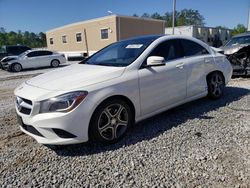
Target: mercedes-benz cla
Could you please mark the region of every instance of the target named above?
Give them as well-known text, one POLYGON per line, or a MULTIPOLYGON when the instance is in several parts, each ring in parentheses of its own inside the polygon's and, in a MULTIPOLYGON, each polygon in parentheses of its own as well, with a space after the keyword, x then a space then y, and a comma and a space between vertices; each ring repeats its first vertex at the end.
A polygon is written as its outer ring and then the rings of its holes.
POLYGON ((130 126, 137 122, 161 112, 179 105, 208 95, 210 98, 217 99, 223 96, 223 89, 230 79, 232 74, 232 67, 224 55, 217 53, 204 43, 196 39, 182 36, 144 36, 114 43, 101 50, 82 62, 37 76, 23 83, 15 89, 16 101, 16 109, 21 130, 34 138, 40 143, 57 145, 79 143, 92 140, 108 144, 116 142, 124 136, 130 126))

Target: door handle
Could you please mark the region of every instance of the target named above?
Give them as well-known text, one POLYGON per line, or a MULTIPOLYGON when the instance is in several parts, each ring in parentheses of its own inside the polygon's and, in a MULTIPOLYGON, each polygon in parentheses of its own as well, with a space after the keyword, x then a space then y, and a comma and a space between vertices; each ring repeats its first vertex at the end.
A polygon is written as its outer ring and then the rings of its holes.
POLYGON ((205 59, 205 63, 210 63, 210 59, 205 59))
POLYGON ((184 65, 184 63, 179 63, 181 64, 177 64, 176 67, 177 68, 182 69, 184 65))

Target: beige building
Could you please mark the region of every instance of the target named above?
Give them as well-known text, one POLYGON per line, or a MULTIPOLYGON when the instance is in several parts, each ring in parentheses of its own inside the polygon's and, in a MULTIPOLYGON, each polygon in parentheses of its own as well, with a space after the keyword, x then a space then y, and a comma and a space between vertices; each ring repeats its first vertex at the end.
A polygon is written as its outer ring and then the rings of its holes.
POLYGON ((46 32, 47 46, 49 50, 58 51, 64 53, 69 56, 76 54, 91 54, 112 43, 118 41, 132 37, 143 35, 158 34, 164 34, 165 28, 165 22, 160 20, 148 19, 135 17, 112 15, 104 17, 66 25, 58 28, 56 28, 46 32))

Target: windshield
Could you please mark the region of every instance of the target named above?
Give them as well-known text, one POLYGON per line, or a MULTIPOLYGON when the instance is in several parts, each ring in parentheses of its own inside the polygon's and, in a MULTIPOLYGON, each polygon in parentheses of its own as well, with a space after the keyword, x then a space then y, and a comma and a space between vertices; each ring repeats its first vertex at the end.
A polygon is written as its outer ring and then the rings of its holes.
POLYGON ((30 52, 28 51, 26 51, 22 53, 18 56, 20 57, 24 56, 30 52))
POLYGON ((133 39, 127 40, 114 43, 103 49, 91 56, 87 59, 81 63, 96 65, 111 66, 119 66, 121 67, 130 65, 152 42, 157 38, 155 37, 141 37, 143 38, 133 39))
POLYGON ((235 37, 230 40, 225 46, 232 46, 240 44, 250 44, 250 36, 244 36, 240 37, 235 37))

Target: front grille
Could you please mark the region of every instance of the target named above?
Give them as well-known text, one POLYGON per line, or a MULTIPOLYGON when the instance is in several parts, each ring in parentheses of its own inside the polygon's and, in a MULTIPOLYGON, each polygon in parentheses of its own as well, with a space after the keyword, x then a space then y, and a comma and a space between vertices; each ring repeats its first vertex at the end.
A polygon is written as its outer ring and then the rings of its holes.
POLYGON ((22 98, 23 101, 31 105, 32 105, 32 101, 31 101, 27 99, 22 98))
POLYGON ((24 114, 29 115, 31 111, 32 110, 27 108, 21 107, 22 108, 18 111, 24 114))
POLYGON ((19 112, 27 115, 31 115, 30 114, 32 110, 32 101, 30 101, 30 100, 19 97, 16 97, 16 102, 17 108, 19 112))

